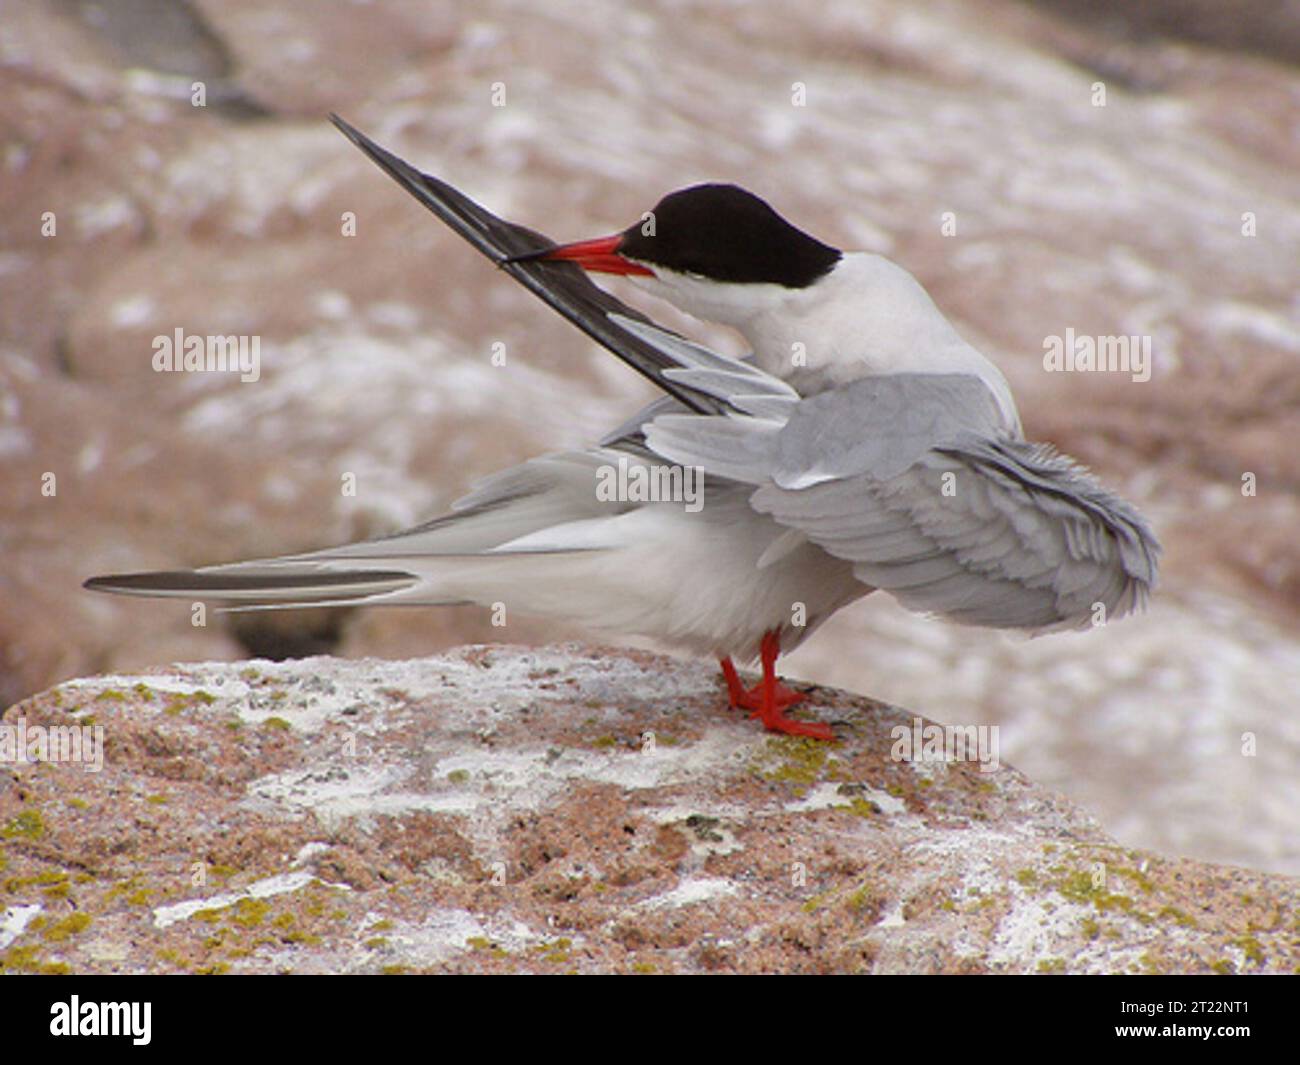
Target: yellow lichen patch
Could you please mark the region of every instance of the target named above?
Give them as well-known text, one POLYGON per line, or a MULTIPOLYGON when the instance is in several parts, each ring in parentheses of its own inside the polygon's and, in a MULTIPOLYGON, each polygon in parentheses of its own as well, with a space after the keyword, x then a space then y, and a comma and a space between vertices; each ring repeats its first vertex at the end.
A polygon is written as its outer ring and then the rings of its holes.
POLYGON ((814 896, 803 903, 801 908, 804 913, 812 914, 816 912, 827 903, 834 894, 834 891, 827 891, 814 896))
POLYGON ((863 884, 847 895, 845 901, 848 908, 856 913, 865 910, 874 910, 879 905, 880 899, 870 884, 863 884))
POLYGON ((508 951, 486 937, 480 936, 466 938, 465 945, 476 953, 486 953, 495 958, 503 958, 508 956, 508 951))
POLYGON ((111 902, 118 898, 140 889, 139 876, 133 876, 119 881, 110 887, 104 896, 104 902, 111 902))
POLYGON ((1092 904, 1099 910, 1103 912, 1115 909, 1131 912, 1135 905, 1130 897, 1109 892, 1104 886, 1096 886, 1092 872, 1083 870, 1070 875, 1053 886, 1062 895, 1072 901, 1092 904))
POLYGON ((241 927, 247 929, 253 928, 261 924, 270 910, 270 906, 265 900, 246 897, 238 900, 233 909, 230 920, 241 927))
POLYGON ((6 953, 0 956, 0 973, 7 971, 16 971, 47 975, 68 975, 73 971, 67 963, 60 962, 50 963, 40 959, 39 949, 36 945, 14 946, 6 953))
POLYGON ((768 782, 795 784, 795 794, 801 796, 808 786, 826 780, 845 780, 848 776, 841 761, 831 757, 829 746, 826 742, 806 737, 781 736, 768 738, 762 750, 749 769, 768 782))
POLYGON ((62 942, 83 931, 92 923, 91 917, 83 913, 75 913, 54 922, 44 929, 43 936, 48 942, 62 942))
POLYGON ((1198 926, 1195 919, 1181 910, 1171 905, 1166 905, 1159 910, 1157 914, 1157 918, 1168 918, 1187 928, 1197 928, 1198 926))
POLYGON ((878 805, 860 796, 855 796, 847 805, 837 804, 833 809, 845 810, 863 819, 871 819, 880 814, 880 809, 878 805))
POLYGON ((319 886, 314 882, 307 887, 308 901, 303 904, 303 912, 312 917, 322 916, 325 912, 326 900, 314 889, 319 886))
POLYGON ((188 969, 189 963, 187 959, 176 950, 169 948, 164 948, 156 950, 156 957, 160 960, 168 963, 182 969, 188 969))
POLYGON ((1236 946, 1242 950, 1248 962, 1258 965, 1265 963, 1266 955, 1258 939, 1252 936, 1244 935, 1231 940, 1232 945, 1236 946))
POLYGON ((572 943, 567 937, 562 937, 552 941, 536 945, 531 949, 539 954, 544 961, 557 964, 567 963, 570 959, 572 943))
POLYGON ((65 894, 69 875, 66 871, 58 870, 48 870, 35 875, 26 877, 12 877, 4 880, 4 887, 7 893, 16 893, 28 887, 41 887, 46 893, 55 888, 65 888, 61 894, 65 894))
POLYGON ((1 831, 0 835, 10 838, 23 838, 34 840, 41 838, 45 832, 45 825, 38 810, 23 810, 9 821, 1 831))

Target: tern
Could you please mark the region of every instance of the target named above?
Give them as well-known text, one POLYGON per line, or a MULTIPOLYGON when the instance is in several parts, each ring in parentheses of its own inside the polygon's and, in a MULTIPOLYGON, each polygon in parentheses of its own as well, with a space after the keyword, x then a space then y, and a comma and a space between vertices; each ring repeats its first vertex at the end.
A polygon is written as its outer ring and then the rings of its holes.
POLYGON ((208 600, 230 609, 376 604, 436 605, 504 602, 521 613, 563 619, 602 635, 647 637, 669 647, 719 659, 732 707, 747 709, 771 731, 833 740, 831 726, 786 715, 803 696, 778 682, 775 662, 846 605, 879 589, 910 609, 956 623, 1036 633, 1096 625, 1143 607, 1155 582, 1160 546, 1144 517, 1068 456, 1025 438, 1009 384, 995 365, 964 341, 912 274, 879 254, 842 252, 796 228, 759 197, 734 185, 701 184, 666 195, 641 221, 611 236, 563 244, 497 217, 447 184, 410 166, 335 115, 333 122, 365 154, 469 243, 660 389, 663 395, 589 449, 544 455, 489 477, 437 519, 392 536, 315 552, 180 571, 101 576, 85 582, 94 591, 208 600), (659 326, 589 280, 588 272, 622 275, 694 316, 734 327, 749 342, 751 356, 732 359, 659 326), (692 510, 678 499, 601 491, 613 469, 678 486, 686 474, 699 475, 703 504, 692 510), (732 660, 761 662, 762 680, 746 689, 732 660))

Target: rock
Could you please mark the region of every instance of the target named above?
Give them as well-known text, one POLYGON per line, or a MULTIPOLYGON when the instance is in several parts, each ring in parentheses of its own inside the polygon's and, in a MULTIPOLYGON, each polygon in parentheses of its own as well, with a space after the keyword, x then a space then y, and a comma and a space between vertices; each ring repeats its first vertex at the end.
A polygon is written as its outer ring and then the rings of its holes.
POLYGON ((161 972, 1292 972, 1300 961, 1295 932, 1300 883, 1280 876, 1168 858, 1117 846, 1087 814, 1005 765, 986 773, 978 763, 894 760, 896 736, 923 724, 905 711, 824 687, 809 690, 815 714, 838 723, 835 745, 774 736, 725 706, 721 685, 706 663, 563 644, 533 651, 480 645, 422 660, 211 663, 70 681, 8 709, 6 730, 75 724, 100 731, 106 745, 98 772, 88 745, 84 762, 6 764, 0 774, 0 971, 161 972))

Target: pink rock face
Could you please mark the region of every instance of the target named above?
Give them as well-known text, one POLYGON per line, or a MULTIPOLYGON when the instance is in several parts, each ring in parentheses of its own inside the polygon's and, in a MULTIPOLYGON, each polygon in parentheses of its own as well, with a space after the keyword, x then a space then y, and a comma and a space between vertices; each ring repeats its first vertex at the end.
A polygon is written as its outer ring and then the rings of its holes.
MULTIPOLYGON (((942 629, 873 598, 833 619, 786 669, 934 714, 1006 724, 1013 757, 1035 778, 1078 799, 1127 844, 1300 872, 1297 607, 1300 602, 1300 409, 1295 249, 1300 246, 1296 101, 1296 41, 1268 3, 1234 4, 1229 25, 1213 3, 1142 5, 1143 33, 1124 37, 1078 2, 1043 6, 980 0, 933 9, 908 3, 677 7, 668 15, 560 6, 368 4, 365 12, 239 0, 159 4, 142 21, 110 4, 100 25, 79 19, 76 4, 8 5, 0 83, 0 645, 0 706, 74 675, 266 652, 406 656, 485 639, 532 643, 572 636, 512 615, 503 629, 475 610, 399 611, 193 623, 186 607, 98 598, 79 589, 92 573, 190 566, 315 548, 416 523, 443 508, 477 478, 543 450, 590 442, 647 398, 638 384, 409 201, 326 123, 331 109, 499 211, 567 240, 627 225, 666 191, 694 180, 741 181, 828 242, 885 253, 915 272, 962 331, 1008 373, 1031 435, 1059 443, 1152 514, 1168 549, 1152 615, 1105 632, 1012 646, 995 634, 942 629), (261 338, 260 379, 154 372, 152 342, 175 331, 261 338), (1152 378, 1044 371, 1044 339, 1065 333, 1152 338, 1152 378), (191 106, 194 81, 205 83, 207 107, 191 106)), ((735 350, 733 337, 641 302, 654 316, 735 350)))
POLYGON ((0 970, 99 972, 967 972, 1292 971, 1300 958, 1293 932, 1274 915, 1300 903, 1300 884, 1282 877, 1165 858, 1119 847, 1077 808, 994 760, 904 760, 900 742, 934 725, 904 711, 823 687, 810 690, 810 702, 843 739, 832 745, 771 735, 730 710, 714 674, 687 662, 566 645, 531 651, 488 645, 415 661, 313 659, 296 663, 203 664, 64 684, 8 710, 3 727, 101 729, 103 759, 14 765, 0 796, 0 851, 7 893, 0 928, 0 970))

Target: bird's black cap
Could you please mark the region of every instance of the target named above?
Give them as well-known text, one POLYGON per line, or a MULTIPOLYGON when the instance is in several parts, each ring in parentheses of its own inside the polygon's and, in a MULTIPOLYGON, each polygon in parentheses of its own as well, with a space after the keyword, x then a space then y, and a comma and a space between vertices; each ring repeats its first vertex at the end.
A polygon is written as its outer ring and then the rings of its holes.
POLYGON ((661 199, 651 212, 653 217, 626 228, 617 249, 619 256, 678 272, 699 275, 714 281, 738 283, 773 283, 792 288, 805 288, 829 272, 842 257, 840 251, 819 241, 789 223, 761 198, 733 184, 701 184, 674 192, 661 199))

